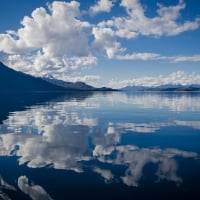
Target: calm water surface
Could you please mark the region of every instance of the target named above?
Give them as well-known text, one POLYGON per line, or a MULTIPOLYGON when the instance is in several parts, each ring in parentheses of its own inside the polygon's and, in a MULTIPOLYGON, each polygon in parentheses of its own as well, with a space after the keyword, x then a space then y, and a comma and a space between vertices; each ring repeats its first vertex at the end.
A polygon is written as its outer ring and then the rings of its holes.
POLYGON ((40 102, 38 98, 34 103, 33 98, 28 104, 28 100, 14 106, 5 102, 0 105, 0 148, 0 199, 8 199, 21 200, 25 199, 42 200, 54 199, 61 200, 85 199, 89 200, 102 199, 116 200, 161 199, 200 199, 200 94, 173 93, 167 94, 148 93, 128 94, 116 92, 112 93, 101 93, 74 95, 66 95, 40 102))

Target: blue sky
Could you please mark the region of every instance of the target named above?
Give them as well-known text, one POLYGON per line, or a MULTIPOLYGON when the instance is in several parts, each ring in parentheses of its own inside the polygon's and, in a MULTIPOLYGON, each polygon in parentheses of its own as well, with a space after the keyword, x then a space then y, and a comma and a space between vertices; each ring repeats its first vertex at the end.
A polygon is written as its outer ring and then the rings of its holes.
POLYGON ((122 87, 128 85, 156 85, 172 83, 176 84, 180 83, 183 84, 200 83, 200 50, 199 46, 200 38, 200 3, 196 0, 154 0, 150 1, 146 0, 102 0, 80 1, 12 0, 1 0, 0 13, 0 60, 9 66, 20 71, 37 76, 42 76, 51 75, 56 78, 68 81, 83 81, 96 86, 108 86, 116 88, 122 87))

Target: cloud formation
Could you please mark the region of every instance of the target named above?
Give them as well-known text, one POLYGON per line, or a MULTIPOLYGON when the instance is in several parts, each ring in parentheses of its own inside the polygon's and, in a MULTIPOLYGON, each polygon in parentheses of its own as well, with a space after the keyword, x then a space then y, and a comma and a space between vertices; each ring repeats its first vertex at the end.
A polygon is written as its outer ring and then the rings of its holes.
POLYGON ((122 47, 118 40, 119 38, 124 39, 133 39, 139 36, 148 36, 153 37, 170 36, 177 35, 183 32, 199 28, 200 24, 200 18, 197 18, 193 21, 184 21, 180 22, 179 19, 181 15, 180 13, 186 6, 183 0, 179 0, 178 4, 174 6, 165 6, 161 4, 157 4, 158 8, 156 12, 157 12, 157 16, 151 18, 151 17, 146 16, 145 10, 139 0, 121 0, 120 6, 124 8, 127 15, 122 17, 114 17, 109 20, 100 22, 97 27, 93 28, 93 33, 95 37, 94 44, 98 43, 98 47, 102 46, 106 53, 108 58, 127 59, 140 59, 144 60, 149 59, 160 59, 163 57, 158 54, 145 52, 128 54, 126 52, 127 49, 122 47), (104 38, 105 39, 110 40, 109 44, 105 42, 104 38))
POLYGON ((186 5, 185 4, 183 0, 179 0, 178 4, 174 6, 165 6, 161 4, 157 3, 158 8, 157 11, 157 16, 150 18, 145 15, 145 11, 142 5, 139 0, 122 0, 121 2, 121 6, 124 7, 128 15, 127 17, 123 18, 117 18, 114 20, 114 24, 117 28, 122 29, 124 28, 129 31, 135 33, 135 36, 139 35, 137 34, 146 35, 158 36, 167 35, 175 35, 179 34, 184 31, 193 30, 199 27, 200 19, 198 18, 197 18, 193 21, 187 21, 180 23, 177 22, 180 16, 180 11, 184 9, 186 5))
POLYGON ((36 9, 32 12, 31 17, 25 16, 21 23, 22 27, 16 32, 6 32, 8 33, 0 36, 0 40, 2 45, 0 50, 9 53, 20 53, 32 50, 42 49, 42 53, 48 58, 53 57, 58 57, 63 56, 63 52, 71 57, 76 56, 88 56, 88 29, 90 28, 90 24, 85 21, 81 21, 77 19, 80 16, 79 3, 75 1, 68 2, 60 2, 56 1, 48 5, 48 10, 41 7, 36 9), (78 48, 81 46, 83 48, 78 48))
POLYGON ((102 12, 110 12, 112 7, 113 7, 114 3, 113 5, 113 0, 98 0, 96 4, 90 7, 89 10, 90 15, 95 15, 102 12))
POLYGON ((170 62, 199 62, 200 58, 199 54, 187 56, 172 56, 168 57, 154 52, 129 52, 126 46, 122 46, 122 39, 129 40, 134 39, 141 36, 158 38, 164 36, 170 36, 177 35, 183 32, 198 29, 200 25, 200 20, 198 17, 191 21, 187 20, 185 21, 181 19, 181 12, 186 6, 183 0, 179 0, 178 5, 168 6, 157 4, 156 16, 152 17, 147 16, 145 9, 139 0, 123 0, 119 1, 111 0, 99 0, 84 13, 80 8, 80 3, 77 1, 66 2, 62 1, 56 1, 49 3, 47 7, 36 8, 31 14, 31 16, 25 16, 21 22, 21 28, 15 31, 10 30, 0 35, 0 51, 1 59, 8 65, 20 71, 38 76, 43 76, 49 74, 53 74, 55 78, 66 80, 70 76, 78 77, 72 74, 88 66, 97 64, 99 56, 105 55, 108 59, 131 60, 159 60, 164 59, 170 62), (89 15, 93 17, 102 12, 111 13, 112 6, 117 6, 124 10, 123 16, 112 16, 108 15, 108 19, 104 21, 102 20, 95 24, 88 20, 89 15))
POLYGON ((42 75, 53 73, 56 78, 61 74, 65 76, 71 72, 76 71, 82 67, 97 63, 96 58, 90 54, 88 41, 90 32, 91 26, 87 21, 82 21, 79 19, 81 15, 79 8, 80 4, 76 1, 66 2, 54 1, 53 3, 48 5, 48 9, 41 7, 34 10, 30 16, 25 16, 21 23, 22 27, 15 32, 13 31, 9 31, 5 34, 0 34, 0 51, 6 53, 7 56, 3 55, 8 65, 12 66, 18 70, 35 75, 41 74, 42 75))

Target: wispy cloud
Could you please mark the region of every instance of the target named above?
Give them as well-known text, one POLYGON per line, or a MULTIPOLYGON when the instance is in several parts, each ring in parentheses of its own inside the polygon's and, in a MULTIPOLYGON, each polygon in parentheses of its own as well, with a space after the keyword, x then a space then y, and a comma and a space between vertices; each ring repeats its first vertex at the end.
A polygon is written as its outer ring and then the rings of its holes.
POLYGON ((160 55, 161 54, 151 53, 144 52, 142 53, 135 53, 122 55, 118 55, 117 54, 116 59, 123 60, 145 60, 143 61, 152 60, 158 60, 163 59, 165 58, 160 55))
POLYGON ((199 62, 200 60, 200 54, 196 54, 198 55, 186 56, 179 56, 171 57, 170 59, 174 62, 199 62))
POLYGON ((181 55, 173 56, 169 56, 161 55, 157 53, 144 52, 128 54, 123 54, 124 51, 121 51, 121 54, 116 55, 115 58, 115 59, 122 60, 141 60, 145 61, 154 60, 167 60, 167 61, 176 63, 179 62, 199 62, 200 60, 200 54, 188 56, 181 55))

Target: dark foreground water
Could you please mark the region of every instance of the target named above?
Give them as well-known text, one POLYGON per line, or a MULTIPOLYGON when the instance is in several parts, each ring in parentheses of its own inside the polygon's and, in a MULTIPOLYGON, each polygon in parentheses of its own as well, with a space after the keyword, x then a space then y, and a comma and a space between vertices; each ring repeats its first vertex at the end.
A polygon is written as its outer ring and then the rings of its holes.
POLYGON ((25 199, 42 200, 54 199, 61 200, 71 200, 78 199, 91 200, 102 199, 115 200, 119 199, 126 200, 183 199, 191 200, 200 198, 200 94, 196 93, 191 94, 181 93, 140 93, 132 95, 127 95, 123 93, 116 92, 114 93, 87 93, 58 96, 54 99, 46 97, 41 99, 42 94, 30 94, 20 98, 17 94, 15 98, 8 95, 1 96, 0 105, 0 199, 6 199, 21 200, 25 199))

